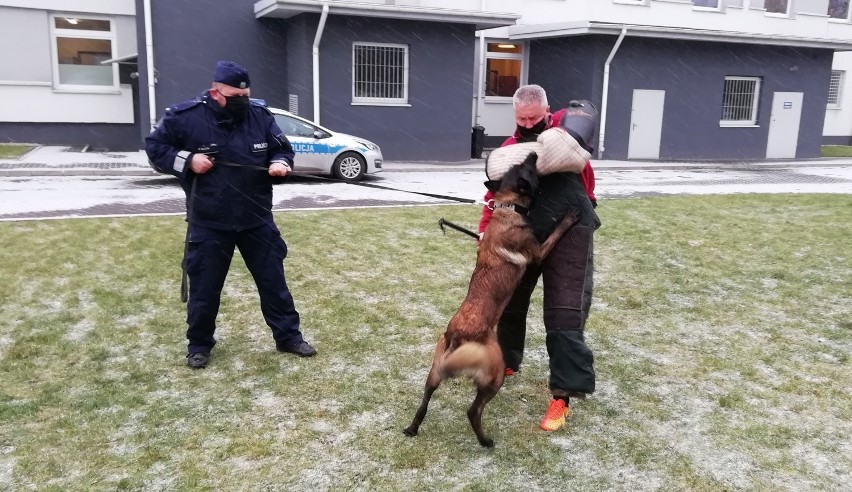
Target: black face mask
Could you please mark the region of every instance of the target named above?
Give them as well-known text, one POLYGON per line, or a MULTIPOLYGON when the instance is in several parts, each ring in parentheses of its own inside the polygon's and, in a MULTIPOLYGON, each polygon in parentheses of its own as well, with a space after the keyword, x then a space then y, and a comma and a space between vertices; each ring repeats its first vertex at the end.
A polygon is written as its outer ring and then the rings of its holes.
POLYGON ((250 101, 248 96, 225 96, 226 102, 224 109, 233 119, 238 121, 244 118, 250 106, 250 101))
POLYGON ((524 142, 533 141, 546 129, 547 121, 546 117, 529 129, 522 126, 518 125, 517 130, 524 142))

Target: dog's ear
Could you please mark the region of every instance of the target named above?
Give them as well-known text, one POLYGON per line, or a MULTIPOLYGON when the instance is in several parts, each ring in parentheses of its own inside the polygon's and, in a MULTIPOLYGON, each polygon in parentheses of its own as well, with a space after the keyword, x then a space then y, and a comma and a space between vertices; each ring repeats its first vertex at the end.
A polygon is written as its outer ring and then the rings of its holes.
POLYGON ((522 176, 517 179, 517 190, 519 194, 529 196, 533 195, 534 191, 534 185, 529 180, 522 176))
POLYGON ((496 192, 499 190, 501 182, 500 180, 488 180, 490 181, 485 181, 484 184, 487 189, 492 192, 496 192))
POLYGON ((538 154, 535 152, 530 152, 523 162, 522 165, 528 167, 532 167, 530 168, 536 169, 536 162, 537 164, 538 154))

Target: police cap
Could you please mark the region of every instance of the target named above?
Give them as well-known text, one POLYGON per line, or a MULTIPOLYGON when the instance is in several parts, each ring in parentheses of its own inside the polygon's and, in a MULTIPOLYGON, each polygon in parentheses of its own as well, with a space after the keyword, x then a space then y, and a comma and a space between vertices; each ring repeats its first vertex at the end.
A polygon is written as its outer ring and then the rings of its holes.
POLYGON ((237 63, 232 61, 218 61, 215 69, 214 81, 236 88, 248 88, 250 85, 249 75, 246 69, 237 63))

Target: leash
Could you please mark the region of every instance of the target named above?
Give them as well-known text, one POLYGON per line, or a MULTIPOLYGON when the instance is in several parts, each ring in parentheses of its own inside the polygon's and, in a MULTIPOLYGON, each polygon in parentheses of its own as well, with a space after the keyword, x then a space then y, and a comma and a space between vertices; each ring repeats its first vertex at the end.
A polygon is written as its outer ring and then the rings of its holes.
MULTIPOLYGON (((191 221, 193 214, 196 187, 199 174, 194 174, 188 198, 187 211, 187 227, 185 236, 183 257, 181 263, 182 275, 181 275, 180 298, 183 303, 188 302, 188 252, 190 240, 191 221)), ((213 159, 214 165, 221 165, 229 167, 242 167, 250 169, 268 171, 267 167, 240 164, 226 161, 220 161, 213 159)))
POLYGON ((187 207, 187 227, 185 236, 183 257, 181 263, 182 274, 181 279, 180 294, 181 302, 185 303, 188 302, 188 248, 190 240, 191 219, 192 215, 197 181, 198 175, 194 175, 191 184, 187 207))
POLYGON ((407 193, 416 194, 433 198, 441 199, 473 204, 482 203, 478 200, 470 199, 445 195, 422 192, 413 191, 394 188, 371 183, 346 181, 334 178, 328 178, 320 176, 303 174, 301 173, 295 172, 293 173, 301 177, 323 181, 334 182, 366 187, 407 193))
MULTIPOLYGON (((469 199, 445 195, 399 189, 371 183, 356 182, 299 173, 291 171, 291 173, 304 178, 330 182, 340 183, 371 188, 415 194, 427 197, 473 204, 482 203, 478 200, 469 199)), ((197 179, 199 175, 194 175, 190 189, 187 208, 187 227, 184 244, 184 252, 181 264, 182 271, 181 286, 181 301, 185 303, 188 301, 188 254, 191 224, 197 179)), ((241 164, 213 158, 213 166, 220 165, 230 167, 241 167, 249 169, 268 172, 268 167, 246 164, 241 164)), ((439 222, 443 231, 443 225, 456 229, 478 239, 479 235, 472 231, 447 221, 442 218, 439 222)))
POLYGON ((471 230, 453 223, 442 218, 441 218, 438 223, 442 231, 446 234, 444 227, 445 225, 451 228, 464 233, 478 240, 479 239, 479 235, 471 230))

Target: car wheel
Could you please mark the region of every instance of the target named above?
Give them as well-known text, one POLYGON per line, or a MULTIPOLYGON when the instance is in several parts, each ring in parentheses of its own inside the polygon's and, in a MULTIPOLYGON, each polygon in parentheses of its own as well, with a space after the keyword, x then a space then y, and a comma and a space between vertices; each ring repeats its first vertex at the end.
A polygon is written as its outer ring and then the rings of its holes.
POLYGON ((344 181, 358 181, 363 177, 366 170, 366 162, 362 155, 352 152, 345 152, 336 158, 332 167, 332 173, 335 178, 344 181))

